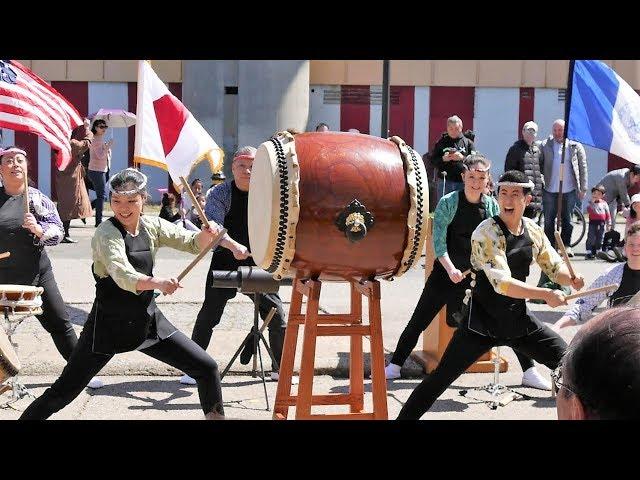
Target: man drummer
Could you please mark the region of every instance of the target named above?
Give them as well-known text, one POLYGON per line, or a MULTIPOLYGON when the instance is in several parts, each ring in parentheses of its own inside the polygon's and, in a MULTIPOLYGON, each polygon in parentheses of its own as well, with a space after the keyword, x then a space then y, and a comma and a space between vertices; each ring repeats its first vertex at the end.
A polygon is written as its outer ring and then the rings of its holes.
POLYGON ((531 202, 533 185, 523 172, 513 170, 503 173, 498 183, 498 201, 501 214, 482 221, 472 235, 471 264, 475 275, 469 307, 460 326, 455 332, 438 366, 412 393, 400 412, 398 419, 419 419, 455 379, 464 372, 475 360, 494 346, 506 345, 518 350, 553 370, 557 367, 567 346, 563 339, 555 332, 527 314, 525 299, 543 299, 551 308, 566 304, 566 299, 560 291, 532 286, 525 283, 533 259, 552 280, 562 285, 572 285, 576 290, 584 287, 584 279, 580 276, 572 279, 568 269, 556 251, 552 248, 541 227, 523 215, 526 206, 531 202))
MULTIPOLYGON (((198 314, 192 334, 192 340, 205 350, 209 345, 213 328, 220 322, 226 303, 237 294, 235 289, 213 287, 213 270, 235 271, 241 266, 256 266, 255 262, 250 258, 248 230, 248 197, 252 166, 257 150, 251 146, 243 146, 235 152, 232 163, 232 171, 234 179, 217 185, 208 193, 205 208, 207 218, 226 228, 229 245, 227 249, 219 248, 213 253, 210 270, 207 276, 205 288, 205 300, 198 314)), ((260 295, 259 311, 263 321, 273 306, 276 312, 268 326, 270 347, 279 366, 283 348, 286 324, 282 301, 277 293, 266 293, 260 295)), ((271 379, 276 381, 280 378, 277 366, 273 363, 272 368, 271 379)), ((185 374, 180 380, 183 384, 193 384, 194 380, 185 374)))

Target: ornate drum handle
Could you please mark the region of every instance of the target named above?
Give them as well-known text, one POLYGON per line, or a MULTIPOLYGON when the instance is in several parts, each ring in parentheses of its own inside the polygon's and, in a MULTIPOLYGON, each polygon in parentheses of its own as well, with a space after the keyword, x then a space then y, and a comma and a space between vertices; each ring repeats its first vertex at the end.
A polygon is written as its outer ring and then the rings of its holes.
POLYGON ((346 206, 338 216, 335 222, 338 229, 343 232, 349 241, 353 243, 360 241, 366 236, 368 231, 375 223, 373 215, 355 198, 350 204, 346 206))

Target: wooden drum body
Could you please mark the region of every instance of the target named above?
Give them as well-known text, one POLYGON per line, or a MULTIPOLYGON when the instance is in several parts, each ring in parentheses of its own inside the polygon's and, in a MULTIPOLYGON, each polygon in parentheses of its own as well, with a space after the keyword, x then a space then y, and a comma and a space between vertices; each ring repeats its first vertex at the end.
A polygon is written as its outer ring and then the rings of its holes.
POLYGON ((302 277, 336 281, 395 277, 401 275, 414 265, 421 256, 426 235, 429 208, 426 172, 421 157, 398 137, 384 139, 367 135, 338 132, 306 133, 293 136, 285 132, 260 145, 253 166, 249 195, 248 221, 251 251, 257 265, 273 274, 276 279, 297 274, 302 277))

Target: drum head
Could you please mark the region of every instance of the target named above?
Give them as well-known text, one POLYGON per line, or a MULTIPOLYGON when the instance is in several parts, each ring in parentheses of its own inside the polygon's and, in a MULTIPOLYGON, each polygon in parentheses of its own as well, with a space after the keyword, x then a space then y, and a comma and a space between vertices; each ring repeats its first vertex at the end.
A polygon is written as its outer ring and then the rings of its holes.
POLYGON ((10 376, 13 376, 17 374, 21 368, 21 365, 16 353, 3 328, 0 327, 0 368, 7 370, 10 376))
POLYGON ((253 163, 248 200, 248 231, 252 257, 257 266, 265 269, 270 266, 272 259, 270 253, 274 250, 278 231, 279 209, 280 197, 278 163, 275 148, 270 142, 265 142, 259 146, 253 163))

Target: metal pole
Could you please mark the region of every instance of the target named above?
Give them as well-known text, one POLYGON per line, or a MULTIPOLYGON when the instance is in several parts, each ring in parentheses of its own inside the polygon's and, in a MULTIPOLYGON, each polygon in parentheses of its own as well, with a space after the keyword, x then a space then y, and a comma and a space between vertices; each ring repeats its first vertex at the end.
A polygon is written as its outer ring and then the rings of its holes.
POLYGON ((383 60, 383 71, 382 94, 382 108, 381 131, 381 138, 389 138, 389 111, 390 89, 389 79, 390 77, 390 60, 383 60))
MULTIPOLYGON (((562 224, 561 218, 563 190, 564 164, 567 140, 567 134, 569 126, 570 114, 570 109, 573 75, 575 60, 570 60, 567 84, 567 88, 565 98, 565 121, 563 139, 563 143, 561 151, 561 160, 559 180, 558 203, 556 221, 556 230, 561 232, 562 224)), ((579 189, 579 184, 575 187, 579 189)))

